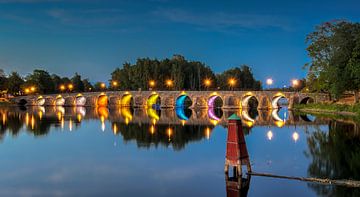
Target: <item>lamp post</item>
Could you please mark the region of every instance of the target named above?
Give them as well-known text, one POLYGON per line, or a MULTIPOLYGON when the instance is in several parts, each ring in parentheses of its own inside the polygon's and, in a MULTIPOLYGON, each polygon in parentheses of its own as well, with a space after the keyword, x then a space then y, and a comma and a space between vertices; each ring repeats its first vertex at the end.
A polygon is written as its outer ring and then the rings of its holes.
POLYGON ((72 91, 74 87, 73 84, 69 84, 68 87, 69 91, 71 92, 72 91))
POLYGON ((151 88, 154 88, 156 84, 154 80, 150 80, 148 83, 150 91, 151 90, 153 89, 151 88))
POLYGON ((233 88, 236 83, 236 79, 232 78, 231 77, 228 81, 228 83, 232 91, 233 91, 233 88))
POLYGON ((60 85, 59 89, 61 89, 59 90, 63 92, 66 88, 65 85, 60 85))
POLYGON ((207 91, 211 85, 211 80, 209 79, 205 79, 204 82, 204 84, 206 88, 207 91))
POLYGON ((166 83, 165 81, 167 87, 170 89, 173 87, 173 81, 169 79, 167 81, 166 79, 166 83))
POLYGON ((106 84, 105 83, 101 83, 100 86, 103 90, 104 89, 106 88, 106 84))
POLYGON ((115 91, 118 86, 118 82, 116 81, 112 81, 112 86, 115 91))
POLYGON ((273 79, 272 78, 268 78, 266 81, 266 83, 268 87, 269 90, 270 86, 273 84, 273 79))

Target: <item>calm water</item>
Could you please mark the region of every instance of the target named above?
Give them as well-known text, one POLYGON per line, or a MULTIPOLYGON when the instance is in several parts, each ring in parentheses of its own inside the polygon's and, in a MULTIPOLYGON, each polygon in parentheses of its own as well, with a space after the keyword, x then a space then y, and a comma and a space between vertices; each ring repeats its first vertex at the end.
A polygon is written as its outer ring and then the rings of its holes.
MULTIPOLYGON (((227 130, 225 119, 233 113, 238 113, 243 118, 246 143, 252 170, 257 172, 306 177, 319 177, 337 179, 360 179, 360 133, 359 126, 351 121, 326 119, 310 116, 298 116, 284 109, 277 112, 259 112, 255 111, 245 112, 216 110, 210 111, 170 110, 157 111, 151 110, 72 108, 0 108, 0 139, 0 196, 153 196, 226 196, 228 191, 224 171, 227 130)), ((252 176, 250 180, 245 181, 237 192, 244 196, 360 196, 360 191, 356 189, 261 177, 252 176)))

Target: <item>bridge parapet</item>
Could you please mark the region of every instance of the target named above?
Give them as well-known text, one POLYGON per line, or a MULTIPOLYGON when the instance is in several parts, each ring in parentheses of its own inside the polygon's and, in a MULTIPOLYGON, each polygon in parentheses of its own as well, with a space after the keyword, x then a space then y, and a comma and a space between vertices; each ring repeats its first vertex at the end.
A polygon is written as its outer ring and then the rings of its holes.
POLYGON ((133 107, 146 107, 151 96, 156 94, 160 101, 158 104, 163 108, 172 108, 176 107, 176 101, 180 96, 185 95, 193 102, 190 108, 197 108, 220 107, 218 106, 211 106, 216 97, 222 101, 222 108, 227 109, 248 108, 250 99, 255 99, 258 103, 258 109, 274 109, 278 108, 278 101, 281 97, 287 99, 290 109, 295 104, 301 103, 304 104, 311 102, 319 103, 329 100, 329 96, 325 94, 304 93, 298 92, 263 91, 182 91, 111 91, 107 92, 96 92, 74 93, 55 94, 45 95, 33 95, 17 97, 11 99, 12 102, 18 104, 35 105, 39 104, 38 100, 41 97, 45 99, 44 105, 55 105, 60 103, 55 101, 59 96, 65 99, 65 106, 77 105, 76 99, 80 96, 84 97, 86 99, 85 106, 97 106, 100 97, 106 97, 107 101, 107 105, 115 106, 118 105, 130 105, 131 100, 133 107), (123 98, 127 96, 130 98, 125 99, 128 104, 123 102, 123 98))

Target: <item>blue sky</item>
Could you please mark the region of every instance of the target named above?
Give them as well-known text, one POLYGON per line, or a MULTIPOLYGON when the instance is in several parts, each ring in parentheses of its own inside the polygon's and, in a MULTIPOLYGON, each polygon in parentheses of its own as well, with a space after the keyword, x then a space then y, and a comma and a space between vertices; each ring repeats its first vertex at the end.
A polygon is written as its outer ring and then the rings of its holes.
POLYGON ((226 69, 243 64, 247 64, 251 66, 257 78, 263 81, 268 77, 273 77, 275 86, 281 86, 289 83, 290 79, 304 77, 307 72, 301 68, 309 60, 306 51, 305 35, 312 31, 317 24, 334 19, 345 19, 358 22, 360 18, 360 2, 355 0, 329 1, 311 1, 307 0, 299 1, 245 1, 181 0, 128 0, 124 1, 86 0, 0 0, 0 68, 8 72, 15 70, 24 75, 36 68, 45 69, 52 73, 68 76, 72 76, 74 72, 78 72, 92 81, 106 81, 114 69, 120 66, 126 61, 134 63, 138 57, 164 58, 170 57, 174 54, 182 54, 188 59, 201 61, 212 67, 215 72, 220 72, 226 69))

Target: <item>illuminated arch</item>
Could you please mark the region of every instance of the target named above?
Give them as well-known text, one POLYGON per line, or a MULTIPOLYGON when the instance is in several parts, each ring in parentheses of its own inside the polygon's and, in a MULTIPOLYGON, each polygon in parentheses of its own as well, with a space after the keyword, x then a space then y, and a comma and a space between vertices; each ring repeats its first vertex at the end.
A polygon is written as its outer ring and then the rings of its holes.
POLYGON ((78 94, 75 99, 75 105, 78 106, 85 106, 87 100, 82 94, 78 94))
POLYGON ((160 113, 159 111, 154 109, 150 107, 148 108, 147 109, 147 115, 150 116, 148 117, 157 121, 160 119, 160 113))
POLYGON ((55 105, 58 106, 64 106, 65 104, 65 99, 60 95, 58 95, 55 100, 55 105))
POLYGON ((152 95, 151 94, 147 100, 147 108, 159 108, 161 103, 161 99, 159 95, 160 94, 154 93, 152 95))
POLYGON ((43 106, 45 104, 46 100, 46 99, 41 96, 39 96, 36 101, 36 105, 41 106, 43 106))
POLYGON ((300 104, 307 104, 314 103, 314 99, 311 97, 307 97, 303 98, 300 102, 300 104))
POLYGON ((187 94, 183 94, 179 96, 176 100, 176 107, 179 108, 183 108, 188 107, 192 105, 192 101, 190 97, 187 94))
POLYGON ((223 98, 216 93, 213 93, 209 98, 207 103, 208 107, 209 108, 222 107, 224 102, 223 103, 223 98), (221 101, 221 106, 215 106, 217 103, 217 101, 221 101))
POLYGON ((131 94, 127 93, 123 95, 120 100, 120 106, 127 107, 132 107, 133 105, 133 96, 131 94))
POLYGON ((279 108, 279 104, 278 103, 280 99, 285 98, 289 103, 289 100, 284 94, 279 92, 279 93, 276 94, 273 98, 271 102, 271 105, 272 109, 277 109, 279 108))
POLYGON ((221 108, 216 109, 212 107, 211 107, 209 108, 208 109, 208 116, 211 120, 220 121, 223 115, 223 113, 221 109, 221 108))
POLYGON ((272 110, 272 113, 271 113, 276 126, 280 127, 280 128, 284 126, 286 122, 284 118, 284 120, 280 118, 279 114, 278 113, 279 109, 272 110))
POLYGON ((243 97, 241 103, 242 108, 247 108, 251 107, 249 106, 249 102, 251 99, 255 99, 255 100, 259 105, 259 101, 258 98, 252 93, 250 92, 248 93, 244 96, 243 97))
POLYGON ((193 112, 189 109, 182 107, 176 107, 175 111, 178 118, 182 120, 187 120, 185 121, 189 120, 190 116, 191 118, 192 113, 193 112), (191 113, 188 113, 189 112, 191 113))
POLYGON ((121 107, 121 115, 125 120, 126 124, 127 123, 130 121, 132 121, 133 117, 132 113, 133 115, 133 113, 132 109, 128 107, 121 107))
POLYGON ((109 102, 108 97, 106 94, 103 93, 99 95, 97 99, 97 106, 104 107, 106 107, 107 106, 109 102))
POLYGON ((255 119, 254 119, 249 115, 248 110, 241 110, 241 116, 243 121, 247 126, 252 127, 255 123, 255 119))

